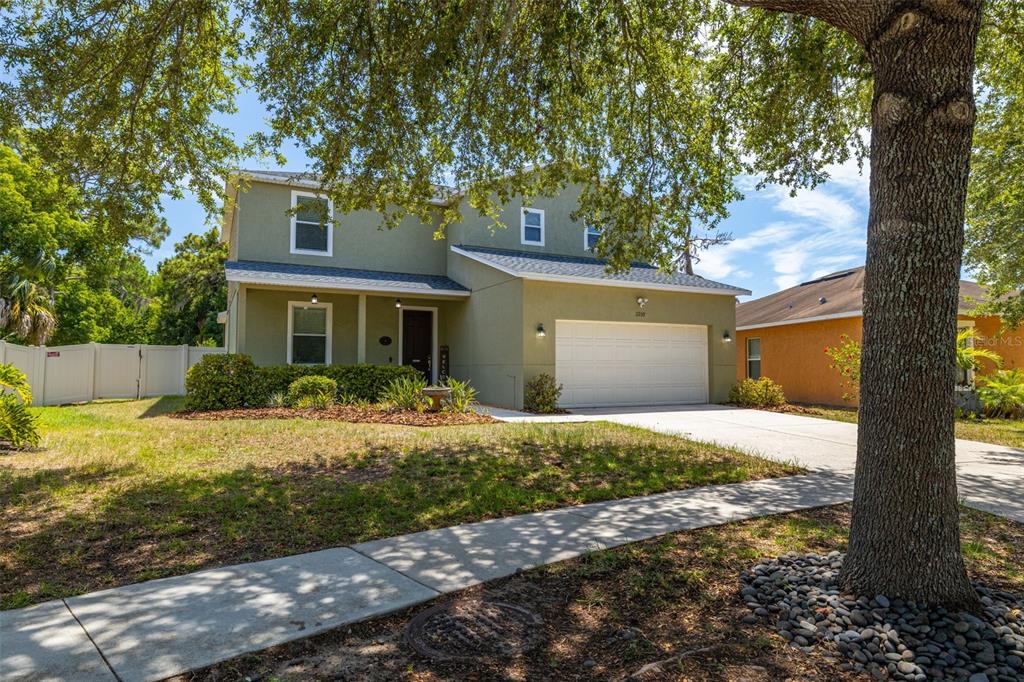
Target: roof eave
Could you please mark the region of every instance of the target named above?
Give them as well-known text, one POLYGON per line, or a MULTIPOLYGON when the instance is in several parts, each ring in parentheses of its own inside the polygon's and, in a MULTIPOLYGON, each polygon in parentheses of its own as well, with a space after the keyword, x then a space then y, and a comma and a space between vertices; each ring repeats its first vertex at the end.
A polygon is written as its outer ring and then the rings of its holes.
MULTIPOLYGON (((232 181, 245 177, 249 182, 259 182, 269 184, 318 190, 322 190, 322 185, 314 179, 299 179, 282 176, 266 175, 257 175, 243 171, 236 171, 229 176, 232 181)), ((429 201, 430 205, 447 208, 462 195, 454 193, 447 198, 435 197, 429 201)))
POLYGON ((527 272, 513 270, 486 258, 451 245, 452 252, 500 271, 506 274, 526 280, 582 284, 638 289, 671 291, 682 293, 694 293, 731 296, 750 295, 751 291, 735 287, 723 288, 699 287, 628 280, 617 280, 611 279, 527 272))
POLYGON ((357 284, 332 282, 316 275, 290 275, 286 278, 276 277, 269 273, 254 274, 244 271, 234 271, 230 268, 226 270, 226 281, 242 284, 270 286, 338 291, 348 291, 381 294, 396 294, 408 296, 456 298, 464 298, 470 296, 471 292, 466 290, 442 289, 428 289, 388 285, 357 284))

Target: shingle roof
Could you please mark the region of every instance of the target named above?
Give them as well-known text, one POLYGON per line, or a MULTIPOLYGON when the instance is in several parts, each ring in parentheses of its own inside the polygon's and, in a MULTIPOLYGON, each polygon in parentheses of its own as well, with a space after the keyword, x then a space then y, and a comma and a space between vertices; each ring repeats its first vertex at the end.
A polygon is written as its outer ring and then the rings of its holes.
POLYGON ((511 274, 529 279, 538 279, 574 281, 582 279, 601 284, 620 284, 627 286, 702 291, 719 294, 740 295, 750 294, 748 290, 684 273, 666 273, 651 265, 635 263, 625 272, 608 272, 607 261, 595 258, 515 251, 475 246, 457 245, 452 250, 511 274))
MULTIPOLYGON (((855 317, 861 314, 864 282, 864 266, 832 273, 758 299, 738 304, 736 311, 736 327, 752 327, 781 324, 809 319, 844 316, 855 317)), ((975 282, 960 280, 960 307, 963 312, 986 299, 986 289, 975 282)))
POLYGON ((407 273, 400 273, 255 261, 226 261, 225 267, 228 280, 246 283, 273 283, 282 285, 313 286, 326 289, 343 289, 433 295, 469 295, 469 290, 445 276, 407 273))

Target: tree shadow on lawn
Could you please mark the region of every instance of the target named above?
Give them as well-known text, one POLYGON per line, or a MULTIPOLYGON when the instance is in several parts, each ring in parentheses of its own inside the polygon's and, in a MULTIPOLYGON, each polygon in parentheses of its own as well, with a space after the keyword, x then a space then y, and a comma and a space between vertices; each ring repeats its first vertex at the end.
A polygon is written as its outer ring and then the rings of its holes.
POLYGON ((146 408, 137 418, 142 419, 164 416, 173 412, 180 411, 184 406, 184 396, 161 396, 160 398, 146 408))
POLYGON ((131 468, 105 470, 94 467, 45 472, 14 482, 4 479, 4 499, 12 501, 5 514, 11 530, 0 539, 3 562, 4 608, 217 566, 290 555, 406 533, 575 504, 751 478, 744 461, 724 455, 702 459, 685 452, 638 444, 629 447, 557 442, 519 442, 511 453, 492 450, 489 445, 472 442, 438 451, 430 446, 408 449, 376 445, 339 457, 313 456, 268 467, 247 466, 227 471, 194 470, 154 479, 131 468), (77 487, 85 491, 80 499, 67 499, 77 487))
POLYGON ((780 546, 799 551, 827 551, 846 548, 843 512, 826 509, 675 534, 601 551, 504 578, 445 596, 441 600, 506 602, 534 611, 543 619, 540 647, 522 656, 504 659, 475 658, 461 663, 426 660, 413 652, 402 636, 406 625, 417 613, 435 602, 229 661, 190 675, 191 680, 223 680, 249 677, 287 680, 350 679, 379 681, 399 679, 497 679, 621 680, 649 664, 665 660, 662 666, 641 679, 749 680, 755 682, 785 679, 851 680, 857 678, 841 671, 837 662, 795 650, 762 625, 744 625, 740 620, 750 612, 737 596, 739 574, 765 555, 780 553, 780 546), (683 652, 694 652, 675 661, 673 657, 683 652))

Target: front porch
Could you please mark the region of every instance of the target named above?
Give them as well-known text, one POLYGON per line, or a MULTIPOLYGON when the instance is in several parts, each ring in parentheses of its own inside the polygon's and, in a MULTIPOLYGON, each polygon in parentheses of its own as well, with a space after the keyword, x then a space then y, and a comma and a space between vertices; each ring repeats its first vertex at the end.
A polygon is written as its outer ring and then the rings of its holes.
MULTIPOLYGON (((369 282, 352 281, 350 276, 342 284, 329 278, 308 276, 294 282, 268 281, 254 282, 255 277, 229 269, 229 307, 227 325, 227 347, 229 351, 249 354, 257 365, 304 364, 404 364, 416 367, 433 383, 446 376, 451 349, 450 323, 470 293, 449 280, 432 276, 393 275, 388 278, 405 278, 400 282, 385 283, 378 276, 369 282)), ((363 273, 365 279, 383 273, 363 273)))

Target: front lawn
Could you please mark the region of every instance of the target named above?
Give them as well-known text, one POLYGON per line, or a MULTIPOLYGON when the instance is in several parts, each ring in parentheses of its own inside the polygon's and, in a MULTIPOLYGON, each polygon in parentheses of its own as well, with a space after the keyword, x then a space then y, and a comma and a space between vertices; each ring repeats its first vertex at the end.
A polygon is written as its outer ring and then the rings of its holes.
POLYGON ((300 419, 201 421, 168 417, 183 404, 178 398, 107 402, 79 406, 38 408, 43 439, 40 451, 0 454, 0 506, 4 531, 0 538, 0 580, 3 609, 218 565, 265 559, 460 523, 594 501, 799 473, 798 469, 718 447, 607 423, 561 424, 487 424, 422 428, 300 419))
MULTIPOLYGON (((538 648, 526 656, 459 663, 432 662, 414 654, 402 637, 409 619, 435 602, 228 661, 181 678, 181 682, 263 679, 281 680, 354 679, 370 681, 466 679, 493 680, 625 680, 645 669, 639 680, 708 680, 764 682, 779 680, 863 680, 871 677, 844 670, 836 659, 826 656, 827 647, 815 647, 808 654, 785 642, 769 623, 744 623, 750 612, 738 595, 740 574, 763 557, 787 553, 846 551, 850 506, 844 505, 751 520, 664 536, 532 570, 443 597, 468 603, 478 600, 506 602, 537 612, 543 619, 543 638, 538 648)), ((963 509, 961 532, 964 553, 972 579, 1016 593, 1024 592, 1024 526, 974 510, 963 509)))
MULTIPOLYGON (((956 419, 955 432, 957 438, 995 444, 1024 449, 1024 420, 1006 419, 956 419)), ((799 414, 809 416, 857 424, 858 416, 857 410, 850 408, 819 406, 798 406, 799 414)))

